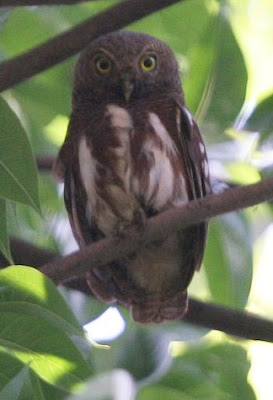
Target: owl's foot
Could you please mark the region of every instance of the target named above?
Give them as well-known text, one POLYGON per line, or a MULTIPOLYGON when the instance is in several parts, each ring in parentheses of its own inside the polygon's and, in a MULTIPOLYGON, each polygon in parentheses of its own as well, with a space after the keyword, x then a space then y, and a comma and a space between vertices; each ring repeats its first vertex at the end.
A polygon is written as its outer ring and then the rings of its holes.
POLYGON ((187 290, 178 292, 175 296, 161 300, 157 298, 146 298, 144 302, 140 295, 137 300, 131 307, 132 316, 134 321, 139 322, 144 324, 151 323, 160 323, 166 321, 179 320, 183 318, 187 312, 188 308, 188 301, 187 290))
POLYGON ((123 238, 129 236, 137 235, 137 236, 144 230, 146 223, 146 217, 144 211, 140 208, 136 208, 138 209, 135 209, 131 216, 131 219, 124 219, 117 221, 114 232, 114 235, 120 237, 118 238, 123 238))

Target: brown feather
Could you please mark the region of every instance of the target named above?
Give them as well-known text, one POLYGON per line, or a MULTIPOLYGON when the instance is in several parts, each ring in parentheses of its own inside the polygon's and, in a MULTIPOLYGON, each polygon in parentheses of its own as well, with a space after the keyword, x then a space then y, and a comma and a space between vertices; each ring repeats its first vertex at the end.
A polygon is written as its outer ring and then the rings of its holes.
MULTIPOLYGON (((96 40, 83 52, 76 66, 73 97, 73 109, 67 136, 55 165, 55 174, 65 182, 65 202, 74 235, 81 247, 102 237, 126 233, 131 226, 143 226, 145 217, 149 217, 171 207, 176 207, 186 202, 206 195, 210 190, 206 153, 197 125, 185 107, 176 60, 170 48, 165 44, 147 35, 125 32, 115 32, 96 40), (156 61, 156 68, 149 72, 141 69, 141 60, 151 55, 156 61), (102 56, 108 61, 101 67, 110 66, 110 72, 98 73, 97 59, 102 56), (125 88, 131 92, 125 93, 125 88)), ((136 254, 132 254, 103 267, 91 269, 87 276, 88 283, 94 294, 103 301, 120 303, 131 307, 133 318, 141 323, 158 322, 182 318, 187 309, 187 289, 195 270, 199 269, 203 258, 207 229, 207 223, 202 223, 174 233, 163 241, 147 245, 136 254)))

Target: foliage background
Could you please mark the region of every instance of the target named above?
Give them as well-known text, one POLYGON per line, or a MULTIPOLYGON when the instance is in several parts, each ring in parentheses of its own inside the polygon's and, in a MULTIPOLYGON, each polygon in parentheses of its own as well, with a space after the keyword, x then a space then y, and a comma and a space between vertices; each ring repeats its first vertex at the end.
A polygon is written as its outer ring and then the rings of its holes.
MULTIPOLYGON (((62 289, 69 308, 52 284, 34 269, 11 267, 0 272, 0 399, 106 399, 127 399, 135 397, 139 400, 166 399, 243 399, 272 399, 270 367, 273 361, 272 345, 239 340, 182 323, 173 323, 144 328, 132 323, 127 311, 119 309, 126 325, 123 332, 115 341, 105 340, 110 347, 92 345, 85 339, 81 326, 93 320, 109 307, 83 295, 62 289), (88 395, 73 393, 88 378, 88 395)), ((192 113, 196 116, 208 148, 212 176, 236 184, 252 183, 272 173, 273 74, 273 4, 268 0, 222 0, 192 0, 179 3, 133 24, 128 29, 149 33, 167 42, 176 52, 180 64, 187 104, 192 113)), ((73 58, 3 93, 0 103, 0 250, 10 258, 7 242, 7 220, 9 234, 63 254, 75 248, 63 206, 61 191, 47 171, 41 171, 37 177, 29 143, 35 155, 55 155, 64 137, 69 116, 73 64, 73 58)), ((191 284, 190 293, 197 298, 241 309, 247 309, 272 319, 273 302, 271 293, 272 271, 272 204, 263 204, 251 209, 219 218, 211 222, 209 237, 203 268, 191 284)), ((38 44, 111 5, 114 1, 95 1, 72 6, 40 7, 23 7, 15 9, 0 9, 0 59, 10 58, 38 44)), ((113 323, 108 318, 100 335, 108 334, 113 323)))

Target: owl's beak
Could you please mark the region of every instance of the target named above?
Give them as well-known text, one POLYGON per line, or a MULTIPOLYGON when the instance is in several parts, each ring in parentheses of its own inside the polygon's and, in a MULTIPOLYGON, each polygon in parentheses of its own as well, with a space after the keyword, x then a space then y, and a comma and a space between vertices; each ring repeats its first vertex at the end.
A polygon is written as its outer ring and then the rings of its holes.
POLYGON ((122 83, 123 85, 123 91, 124 97, 127 103, 129 102, 130 98, 134 88, 134 86, 132 82, 128 76, 125 76, 122 83))

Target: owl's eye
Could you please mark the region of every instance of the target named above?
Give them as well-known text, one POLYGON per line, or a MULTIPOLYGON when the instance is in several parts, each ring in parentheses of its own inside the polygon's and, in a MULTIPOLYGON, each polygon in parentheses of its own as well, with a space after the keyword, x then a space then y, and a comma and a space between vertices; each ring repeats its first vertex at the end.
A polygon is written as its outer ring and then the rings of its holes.
POLYGON ((157 60, 155 55, 153 55, 149 54, 151 55, 146 55, 142 58, 140 62, 140 66, 142 70, 142 71, 146 72, 150 72, 154 70, 156 68, 157 64, 157 60))
POLYGON ((99 55, 95 60, 95 65, 97 70, 100 75, 107 75, 111 72, 112 68, 112 62, 110 59, 103 55, 99 55))

